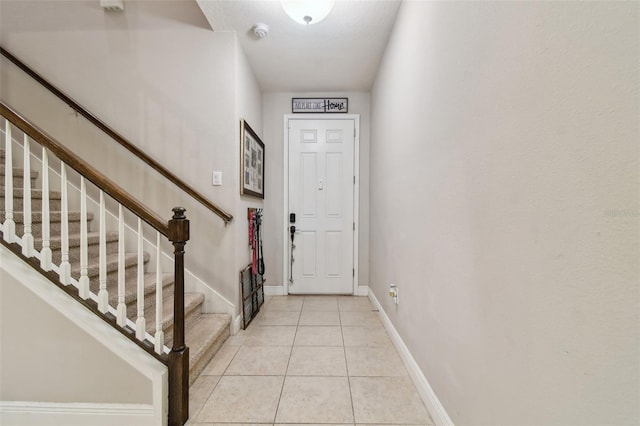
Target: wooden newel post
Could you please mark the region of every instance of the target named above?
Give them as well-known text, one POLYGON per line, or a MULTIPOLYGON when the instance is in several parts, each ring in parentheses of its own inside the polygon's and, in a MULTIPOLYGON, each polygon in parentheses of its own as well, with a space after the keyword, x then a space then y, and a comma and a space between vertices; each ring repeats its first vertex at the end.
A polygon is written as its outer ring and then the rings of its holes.
POLYGON ((169 354, 169 426, 183 426, 188 419, 189 409, 189 350, 185 343, 184 294, 184 248, 189 238, 189 222, 184 214, 186 210, 180 206, 172 209, 174 214, 168 225, 169 229, 169 240, 174 244, 175 267, 174 320, 174 333, 172 349, 169 354))

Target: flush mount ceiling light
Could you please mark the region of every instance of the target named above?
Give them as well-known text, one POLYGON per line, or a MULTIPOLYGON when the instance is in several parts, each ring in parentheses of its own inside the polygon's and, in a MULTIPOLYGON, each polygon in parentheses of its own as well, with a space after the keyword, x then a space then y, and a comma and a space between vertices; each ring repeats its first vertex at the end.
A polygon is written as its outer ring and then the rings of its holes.
POLYGON ((309 25, 317 23, 321 21, 327 17, 333 8, 335 0, 281 0, 281 4, 287 15, 297 22, 304 25, 309 25))

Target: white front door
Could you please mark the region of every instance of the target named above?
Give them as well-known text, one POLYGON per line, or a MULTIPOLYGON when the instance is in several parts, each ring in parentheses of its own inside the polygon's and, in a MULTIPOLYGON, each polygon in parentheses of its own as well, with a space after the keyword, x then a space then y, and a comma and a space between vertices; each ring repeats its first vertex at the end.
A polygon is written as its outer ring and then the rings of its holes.
MULTIPOLYGON (((291 251, 295 260, 290 264, 289 294, 352 294, 354 277, 354 181, 355 119, 289 119, 288 123, 289 159, 289 212, 296 215, 294 242, 295 248, 291 251)), ((289 247, 291 242, 289 234, 289 247)))

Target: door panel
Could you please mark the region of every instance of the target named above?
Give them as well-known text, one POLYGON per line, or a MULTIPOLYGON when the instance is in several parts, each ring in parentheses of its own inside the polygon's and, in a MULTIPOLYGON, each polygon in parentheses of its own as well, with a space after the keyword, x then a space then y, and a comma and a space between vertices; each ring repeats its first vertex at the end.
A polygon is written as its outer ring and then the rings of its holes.
POLYGON ((302 169, 301 174, 302 182, 302 188, 299 189, 302 191, 302 209, 303 217, 312 218, 317 217, 317 199, 316 192, 318 161, 316 153, 302 153, 300 156, 302 169))
POLYGON ((328 153, 326 157, 326 180, 325 184, 326 188, 326 216, 332 218, 341 218, 344 200, 343 193, 343 185, 344 181, 343 176, 343 168, 342 153, 328 153))
POLYGON ((316 277, 316 266, 317 257, 316 252, 317 244, 316 233, 311 231, 302 231, 300 234, 302 242, 300 249, 302 259, 302 276, 310 278, 316 277))
POLYGON ((354 234, 353 228, 354 194, 354 159, 355 123, 353 119, 330 119, 322 120, 290 119, 289 124, 289 212, 297 215, 294 256, 292 272, 293 282, 289 284, 289 292, 295 294, 353 294, 354 234))
POLYGON ((341 232, 337 231, 328 231, 326 234, 326 245, 325 243, 326 251, 325 255, 326 263, 326 277, 341 277, 341 260, 344 256, 342 248, 342 242, 343 236, 341 232))

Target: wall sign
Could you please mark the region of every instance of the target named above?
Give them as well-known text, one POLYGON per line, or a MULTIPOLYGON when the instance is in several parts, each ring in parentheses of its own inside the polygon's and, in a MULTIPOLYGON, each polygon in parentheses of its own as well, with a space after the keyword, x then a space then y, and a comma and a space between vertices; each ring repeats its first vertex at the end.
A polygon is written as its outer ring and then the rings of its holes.
POLYGON ((348 98, 292 98, 292 113, 348 113, 348 98))

